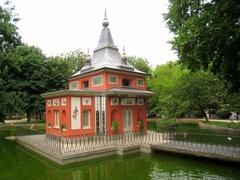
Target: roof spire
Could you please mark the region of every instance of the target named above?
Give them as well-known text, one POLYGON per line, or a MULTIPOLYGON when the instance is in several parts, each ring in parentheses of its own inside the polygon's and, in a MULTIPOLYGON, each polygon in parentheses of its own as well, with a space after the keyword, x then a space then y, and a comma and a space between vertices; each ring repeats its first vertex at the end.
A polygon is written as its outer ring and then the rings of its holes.
POLYGON ((88 63, 88 66, 91 62, 91 56, 89 52, 89 47, 87 52, 85 61, 87 65, 88 63))
POLYGON ((106 8, 105 7, 104 18, 102 23, 103 27, 108 27, 109 24, 107 16, 106 8))
POLYGON ((125 48, 123 44, 123 49, 122 58, 121 56, 122 61, 126 64, 127 58, 127 56, 125 52, 125 48))

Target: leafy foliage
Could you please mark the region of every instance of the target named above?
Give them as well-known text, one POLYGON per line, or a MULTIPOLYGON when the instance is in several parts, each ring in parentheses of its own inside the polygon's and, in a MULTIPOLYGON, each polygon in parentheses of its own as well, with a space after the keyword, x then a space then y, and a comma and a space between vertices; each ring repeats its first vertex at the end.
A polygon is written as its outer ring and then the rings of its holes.
POLYGON ((57 90, 66 89, 67 87, 67 78, 73 74, 81 69, 84 64, 84 62, 86 55, 82 52, 79 50, 64 55, 52 57, 49 57, 46 63, 47 73, 48 74, 47 81, 47 85, 48 87, 46 91, 53 91, 57 90))
POLYGON ((205 111, 212 109, 216 109, 220 107, 220 105, 224 103, 226 93, 225 92, 222 83, 210 72, 201 71, 195 72, 191 72, 183 67, 177 62, 174 63, 170 62, 165 65, 158 66, 153 73, 152 77, 150 81, 150 87, 155 94, 158 102, 155 105, 154 111, 159 113, 165 116, 173 117, 177 117, 188 114, 190 115, 194 115, 198 117, 206 116, 205 111))
POLYGON ((168 12, 165 16, 166 21, 169 28, 175 35, 175 36, 172 42, 173 48, 177 51, 181 63, 185 64, 190 69, 194 71, 198 70, 202 68, 205 70, 209 69, 221 79, 225 80, 226 85, 233 91, 237 92, 240 88, 240 55, 239 51, 240 47, 239 40, 240 42, 240 4, 238 0, 233 0, 229 1, 223 0, 170 0, 170 4, 168 12))
POLYGON ((218 111, 217 112, 217 116, 222 119, 228 119, 230 117, 231 113, 229 109, 222 109, 218 111))
POLYGON ((11 11, 9 11, 0 6, 0 120, 1 122, 5 118, 6 114, 15 113, 19 113, 22 111, 21 106, 23 103, 20 97, 21 95, 9 87, 8 83, 11 82, 11 75, 12 71, 14 72, 18 71, 18 68, 16 63, 10 59, 9 58, 8 53, 15 47, 20 44, 20 38, 17 32, 17 28, 13 22, 12 23, 13 18, 11 14, 11 11))
POLYGON ((152 98, 152 103, 151 101, 149 105, 151 108, 151 112, 157 112, 167 116, 176 116, 177 110, 179 106, 180 101, 179 103, 178 99, 175 94, 176 90, 177 90, 179 81, 183 74, 188 73, 188 70, 184 69, 177 63, 170 62, 165 65, 161 65, 157 66, 148 82, 150 88, 155 94, 152 98))
POLYGON ((137 69, 147 73, 150 74, 151 74, 151 68, 147 59, 140 58, 135 56, 131 57, 133 56, 131 56, 127 58, 128 62, 137 69))

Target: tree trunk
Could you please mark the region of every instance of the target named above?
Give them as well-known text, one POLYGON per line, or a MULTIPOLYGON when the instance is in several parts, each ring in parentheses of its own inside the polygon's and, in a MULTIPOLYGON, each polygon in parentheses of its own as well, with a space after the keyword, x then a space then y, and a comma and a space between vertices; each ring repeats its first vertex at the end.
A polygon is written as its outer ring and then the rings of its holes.
POLYGON ((27 112, 27 122, 29 123, 31 120, 31 111, 29 109, 27 112))
POLYGON ((0 123, 1 121, 4 125, 5 124, 5 120, 4 119, 0 119, 0 123))
POLYGON ((204 110, 201 104, 198 102, 198 104, 202 112, 204 113, 206 121, 208 121, 208 119, 207 115, 204 110))
POLYGON ((39 111, 39 120, 42 121, 42 111, 39 111))

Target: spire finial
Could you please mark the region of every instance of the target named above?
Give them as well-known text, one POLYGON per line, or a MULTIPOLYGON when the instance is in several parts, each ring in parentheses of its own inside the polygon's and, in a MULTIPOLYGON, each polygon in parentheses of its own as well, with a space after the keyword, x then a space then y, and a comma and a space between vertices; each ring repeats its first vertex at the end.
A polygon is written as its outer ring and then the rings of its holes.
POLYGON ((108 27, 109 23, 108 21, 106 8, 105 7, 104 17, 102 25, 105 27, 108 27))
POLYGON ((122 59, 125 64, 127 60, 127 56, 125 52, 125 48, 123 44, 123 51, 121 59, 122 59))
POLYGON ((91 56, 89 52, 89 48, 88 48, 85 61, 86 61, 86 64, 90 64, 91 62, 91 56))
POLYGON ((125 46, 123 44, 123 54, 125 54, 125 46))

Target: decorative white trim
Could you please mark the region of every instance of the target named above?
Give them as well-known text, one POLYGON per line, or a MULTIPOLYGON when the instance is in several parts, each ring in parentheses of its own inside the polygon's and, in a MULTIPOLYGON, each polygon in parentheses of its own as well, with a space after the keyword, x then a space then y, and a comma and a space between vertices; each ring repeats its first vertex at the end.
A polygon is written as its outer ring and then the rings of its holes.
POLYGON ((110 98, 110 105, 113 105, 111 106, 115 105, 119 105, 119 98, 110 98))
POLYGON ((144 79, 137 78, 136 81, 137 86, 142 87, 143 87, 145 82, 144 83, 144 79), (138 82, 139 80, 143 81, 143 84, 139 84, 138 82))
POLYGON ((81 101, 80 97, 71 97, 71 129, 73 130, 82 128, 81 127, 81 101))
POLYGON ((59 99, 53 99, 53 106, 59 106, 59 99))
POLYGON ((116 75, 108 75, 108 83, 111 84, 118 84, 118 76, 116 75), (110 81, 110 77, 115 77, 116 78, 116 82, 112 82, 110 81))
POLYGON ((67 103, 66 98, 61 98, 61 106, 66 106, 67 103))
POLYGON ((144 105, 144 99, 143 98, 139 98, 138 100, 137 98, 137 105, 144 105))
POLYGON ((102 86, 103 84, 103 75, 99 75, 91 78, 92 82, 92 86, 94 87, 98 86, 102 86), (93 83, 95 78, 99 78, 97 77, 101 77, 102 81, 101 84, 97 84, 97 85, 93 83))
POLYGON ((52 104, 52 103, 51 99, 48 99, 47 102, 47 106, 51 106, 52 104))
POLYGON ((69 88, 71 90, 78 90, 79 85, 78 81, 72 81, 71 83, 70 81, 69 88), (72 85, 75 84, 77 84, 75 85, 77 86, 72 88, 72 85))
POLYGON ((122 98, 121 101, 121 105, 135 105, 135 98, 122 98))
POLYGON ((82 105, 91 105, 91 98, 89 97, 83 97, 82 100, 82 105))

